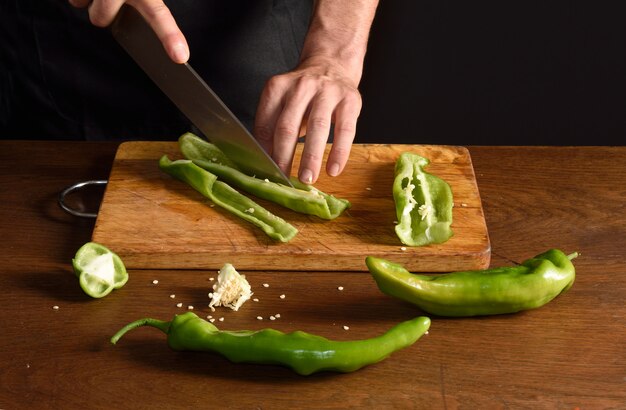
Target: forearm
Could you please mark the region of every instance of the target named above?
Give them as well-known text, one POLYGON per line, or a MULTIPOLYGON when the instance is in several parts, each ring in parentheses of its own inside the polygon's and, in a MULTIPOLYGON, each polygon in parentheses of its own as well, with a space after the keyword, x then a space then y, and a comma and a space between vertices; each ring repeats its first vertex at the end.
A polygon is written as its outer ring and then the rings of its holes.
POLYGON ((314 0, 314 10, 310 26, 301 55, 301 64, 318 60, 332 61, 334 65, 339 65, 356 88, 362 76, 363 62, 365 57, 370 30, 379 0, 314 0))

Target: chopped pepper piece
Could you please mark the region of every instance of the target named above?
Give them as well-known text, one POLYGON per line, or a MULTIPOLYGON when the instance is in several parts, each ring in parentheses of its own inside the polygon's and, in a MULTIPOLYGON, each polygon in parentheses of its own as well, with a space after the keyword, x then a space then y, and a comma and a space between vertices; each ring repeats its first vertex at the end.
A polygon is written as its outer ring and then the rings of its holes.
POLYGON ((421 246, 434 243, 442 243, 448 240, 454 234, 451 228, 453 199, 452 191, 448 183, 436 176, 426 172, 422 169, 429 164, 429 160, 414 153, 406 152, 401 154, 396 163, 393 187, 393 195, 396 207, 398 223, 395 227, 395 232, 403 244, 411 246, 421 246))
POLYGON ((74 272, 78 276, 80 285, 83 291, 88 295, 94 298, 101 298, 109 294, 112 290, 121 288, 128 281, 128 274, 124 265, 120 257, 103 245, 93 242, 88 242, 78 249, 72 261, 74 272))
POLYGON ((229 211, 235 215, 261 228, 270 238, 283 242, 289 242, 299 231, 293 226, 281 218, 273 214, 260 205, 241 194, 227 184, 217 180, 216 176, 194 164, 191 160, 181 160, 171 161, 165 154, 158 162, 161 170, 178 179, 185 182, 219 206, 229 211))
POLYGON ((191 311, 177 316, 169 322, 148 318, 141 319, 128 324, 117 332, 110 340, 114 345, 128 331, 143 326, 155 327, 167 334, 168 345, 175 351, 188 351, 215 352, 236 363, 276 364, 289 367, 299 374, 306 375, 321 371, 352 372, 364 366, 381 361, 396 351, 412 345, 428 330, 431 322, 429 318, 422 316, 398 324, 382 335, 369 339, 350 341, 333 341, 323 337, 299 331, 286 334, 273 329, 265 329, 257 331, 221 331, 212 324, 200 318, 191 311))
POLYGON ((579 254, 566 255, 558 249, 551 249, 516 266, 458 272, 434 275, 422 275, 412 274, 399 264, 370 256, 366 258, 366 263, 380 290, 384 293, 416 305, 425 312, 442 316, 468 316, 506 314, 540 307, 546 304, 560 294, 565 292, 573 285, 575 278, 575 268, 571 261, 579 254))
POLYGON ((268 200, 300 213, 314 215, 327 220, 336 218, 352 205, 346 199, 340 199, 319 190, 310 185, 302 183, 296 178, 290 178, 294 188, 267 180, 259 179, 245 174, 240 171, 236 167, 217 146, 191 133, 185 133, 179 139, 179 146, 186 159, 191 160, 197 165, 209 171, 228 184, 263 199, 268 200))

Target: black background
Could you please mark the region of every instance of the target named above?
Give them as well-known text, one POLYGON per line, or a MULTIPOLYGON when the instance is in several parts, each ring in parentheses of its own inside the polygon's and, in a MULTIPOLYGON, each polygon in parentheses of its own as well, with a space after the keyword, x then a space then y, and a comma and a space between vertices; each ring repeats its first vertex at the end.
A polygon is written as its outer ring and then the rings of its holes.
POLYGON ((364 103, 358 129, 357 142, 433 143, 444 144, 579 145, 624 145, 626 138, 626 58, 626 15, 620 2, 592 1, 545 1, 539 2, 505 1, 426 1, 394 0, 381 2, 373 25, 361 88, 364 103))

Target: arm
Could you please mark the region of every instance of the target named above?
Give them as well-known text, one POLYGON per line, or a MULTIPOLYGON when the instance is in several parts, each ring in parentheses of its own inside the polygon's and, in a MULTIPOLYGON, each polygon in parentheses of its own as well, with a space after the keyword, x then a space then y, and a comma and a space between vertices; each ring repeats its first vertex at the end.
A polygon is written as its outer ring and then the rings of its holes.
POLYGON ((89 18, 93 25, 100 27, 105 27, 111 24, 120 9, 125 3, 136 8, 142 15, 154 30, 161 41, 168 54, 173 61, 181 64, 186 62, 189 57, 189 48, 185 38, 174 19, 167 6, 160 0, 68 0, 72 6, 80 8, 88 7, 89 18))
POLYGON ((361 98, 358 87, 360 81, 370 28, 373 21, 378 0, 354 0, 348 1, 316 0, 313 15, 304 45, 299 64, 293 71, 273 77, 269 80, 261 96, 256 116, 254 134, 263 146, 286 173, 290 173, 294 149, 302 127, 306 128, 306 141, 298 175, 301 181, 309 184, 317 181, 331 124, 335 125, 333 145, 327 161, 326 172, 332 176, 339 175, 345 167, 355 135, 357 121, 361 108, 361 98))

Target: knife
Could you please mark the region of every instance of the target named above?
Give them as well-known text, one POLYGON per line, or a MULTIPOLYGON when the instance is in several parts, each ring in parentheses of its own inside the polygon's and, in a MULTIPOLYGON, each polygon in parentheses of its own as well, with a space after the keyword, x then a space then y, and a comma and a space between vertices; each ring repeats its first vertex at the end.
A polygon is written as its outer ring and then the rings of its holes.
POLYGON ((291 186, 293 186, 287 177, 257 141, 215 93, 188 63, 180 64, 173 62, 167 54, 162 44, 152 29, 137 10, 130 6, 125 5, 121 9, 111 27, 114 38, 189 120, 213 143, 225 153, 245 174, 291 186))

